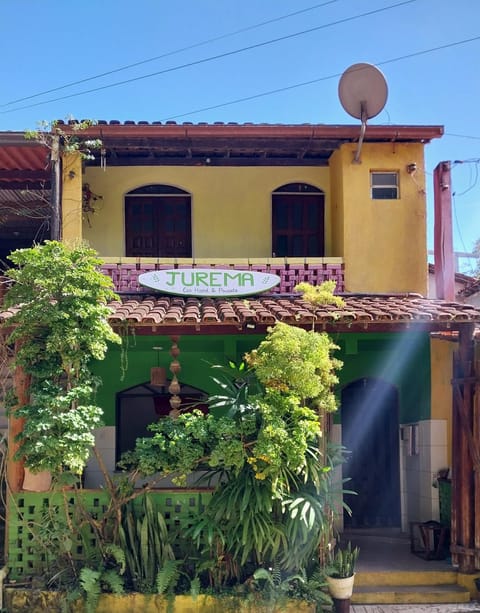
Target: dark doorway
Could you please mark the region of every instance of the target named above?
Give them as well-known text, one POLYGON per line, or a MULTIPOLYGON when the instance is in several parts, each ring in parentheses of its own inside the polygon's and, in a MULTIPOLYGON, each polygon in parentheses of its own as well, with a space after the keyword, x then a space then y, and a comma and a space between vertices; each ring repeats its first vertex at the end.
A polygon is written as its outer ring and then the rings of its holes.
POLYGON ((300 183, 291 183, 278 188, 272 195, 272 257, 320 257, 324 255, 324 195, 322 191, 311 185, 300 183))
POLYGON ((399 453, 398 430, 399 426, 398 407, 398 394, 396 388, 389 384, 379 380, 366 378, 352 383, 343 389, 341 399, 342 443, 349 452, 347 461, 343 466, 343 477, 349 479, 344 485, 344 489, 356 491, 357 495, 345 495, 344 499, 352 511, 351 516, 345 511, 344 522, 346 528, 397 527, 401 524, 400 501, 399 453))
POLYGON ((186 192, 176 187, 165 185, 149 185, 129 192, 125 198, 125 233, 126 255, 132 257, 191 257, 192 253, 191 228, 191 196, 186 192))
MULTIPOLYGON (((123 453, 134 449, 137 438, 150 437, 154 434, 148 429, 149 425, 168 415, 171 409, 170 402, 171 395, 168 391, 169 382, 168 379, 164 386, 154 386, 146 382, 120 392, 116 394, 116 461, 118 461, 123 453)), ((198 408, 205 413, 209 411, 205 402, 207 395, 201 390, 182 384, 180 396, 182 400, 181 411, 190 411, 198 408)))

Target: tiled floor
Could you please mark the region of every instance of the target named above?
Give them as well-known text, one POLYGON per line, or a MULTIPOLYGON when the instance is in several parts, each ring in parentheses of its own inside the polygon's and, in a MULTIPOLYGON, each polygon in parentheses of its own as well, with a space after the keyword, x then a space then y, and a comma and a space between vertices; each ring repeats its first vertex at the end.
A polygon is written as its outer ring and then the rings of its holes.
POLYGON ((408 536, 400 533, 396 530, 386 529, 377 531, 359 530, 353 530, 342 535, 341 542, 346 543, 351 540, 352 545, 358 545, 360 549, 360 554, 356 570, 360 572, 391 571, 399 571, 403 570, 416 571, 427 571, 450 570, 452 567, 449 560, 433 560, 427 561, 418 556, 411 553, 410 548, 410 540, 408 536))
MULTIPOLYGON (((435 560, 427 561, 410 552, 410 540, 406 535, 390 530, 368 532, 359 530, 346 533, 341 537, 343 544, 351 540, 352 544, 360 546, 360 554, 356 569, 360 572, 390 571, 399 571, 403 570, 418 571, 451 570, 450 560, 435 560)), ((466 613, 480 613, 480 602, 456 604, 392 604, 370 605, 352 605, 350 609, 351 613, 466 613)))

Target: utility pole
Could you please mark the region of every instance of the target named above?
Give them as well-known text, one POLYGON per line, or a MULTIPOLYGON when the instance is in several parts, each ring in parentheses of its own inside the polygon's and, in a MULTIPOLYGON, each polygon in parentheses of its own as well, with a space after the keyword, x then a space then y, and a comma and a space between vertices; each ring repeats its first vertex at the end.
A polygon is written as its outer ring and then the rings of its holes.
POLYGON ((451 165, 449 161, 443 161, 438 164, 434 171, 434 257, 436 294, 437 298, 451 301, 455 301, 455 267, 453 247, 452 218, 451 165))

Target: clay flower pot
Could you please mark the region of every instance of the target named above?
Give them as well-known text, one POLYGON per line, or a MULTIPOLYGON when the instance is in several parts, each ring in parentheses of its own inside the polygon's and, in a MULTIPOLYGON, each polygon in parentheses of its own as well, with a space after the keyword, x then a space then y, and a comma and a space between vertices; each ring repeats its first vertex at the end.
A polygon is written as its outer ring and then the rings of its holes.
POLYGON ((46 492, 50 490, 52 479, 50 471, 42 471, 37 473, 33 473, 28 467, 25 467, 24 473, 24 477, 22 489, 26 491, 39 492, 46 492))
POLYGON ((327 581, 330 593, 332 597, 338 600, 346 600, 351 598, 353 592, 353 588, 355 575, 344 578, 338 578, 327 576, 327 581))

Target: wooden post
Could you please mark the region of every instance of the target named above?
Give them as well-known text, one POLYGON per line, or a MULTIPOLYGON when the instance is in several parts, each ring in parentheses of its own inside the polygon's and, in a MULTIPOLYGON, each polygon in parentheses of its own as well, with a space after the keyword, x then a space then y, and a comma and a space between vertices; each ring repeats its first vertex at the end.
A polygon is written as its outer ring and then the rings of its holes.
MULTIPOLYGON (((475 569, 480 569, 480 527, 479 523, 480 517, 480 470, 477 466, 474 472, 474 516, 475 520, 474 531, 474 540, 475 554, 474 563, 475 569)), ((474 391, 473 418, 473 437, 476 442, 480 441, 480 395, 478 385, 476 385, 474 391)), ((480 372, 480 363, 476 358, 476 345, 474 343, 474 370, 476 377, 480 372)))
POLYGON ((477 442, 474 438, 474 391, 476 383, 475 378, 473 342, 473 326, 469 324, 462 327, 459 333, 459 348, 455 361, 453 385, 452 455, 452 503, 451 546, 453 563, 458 565, 460 573, 472 573, 475 569, 475 518, 474 465, 478 464, 479 447, 477 442))
POLYGON ((57 241, 61 240, 61 169, 60 142, 60 136, 57 134, 52 137, 51 160, 51 225, 50 238, 57 241))

